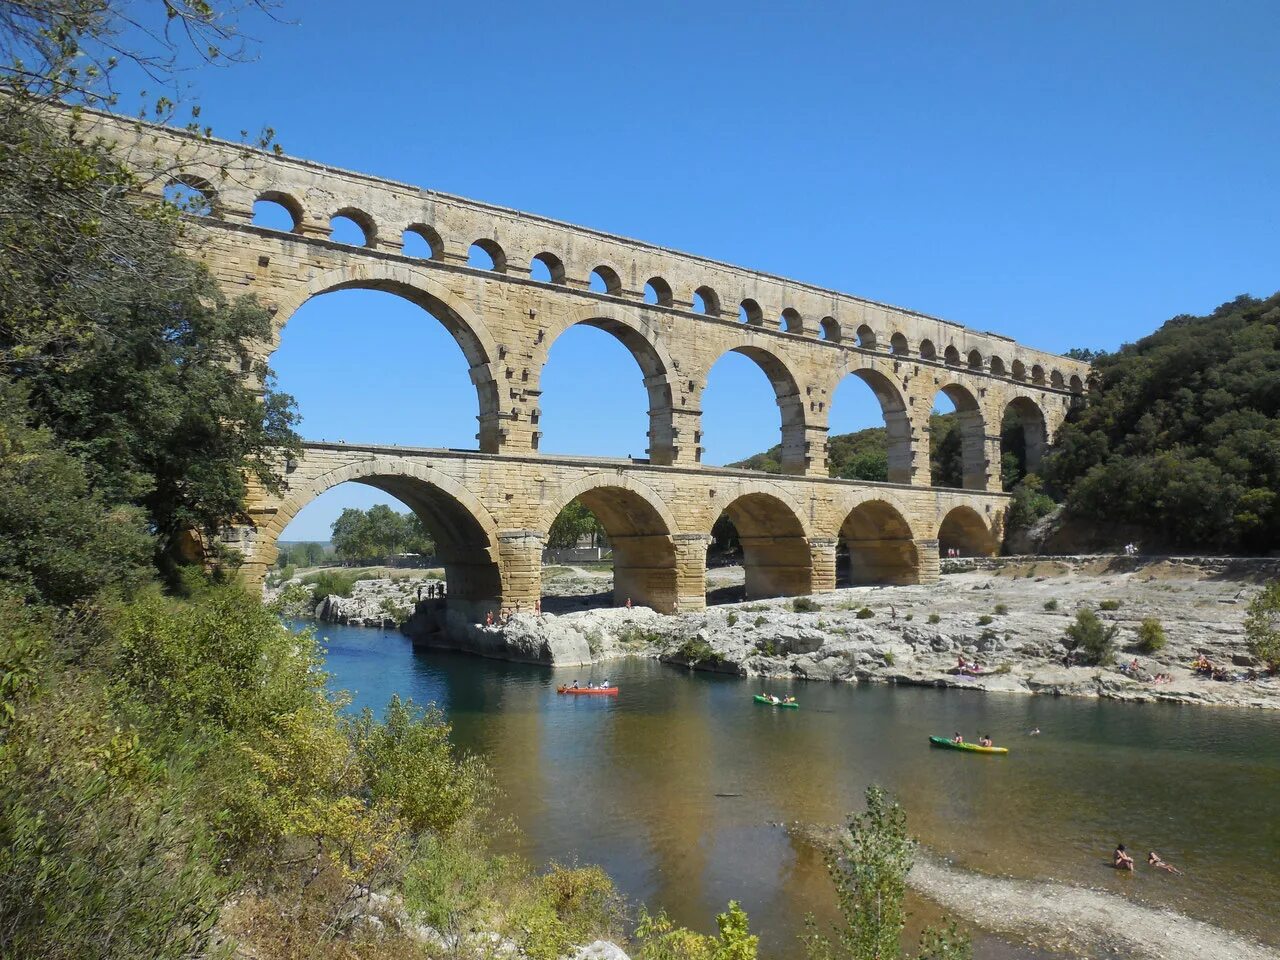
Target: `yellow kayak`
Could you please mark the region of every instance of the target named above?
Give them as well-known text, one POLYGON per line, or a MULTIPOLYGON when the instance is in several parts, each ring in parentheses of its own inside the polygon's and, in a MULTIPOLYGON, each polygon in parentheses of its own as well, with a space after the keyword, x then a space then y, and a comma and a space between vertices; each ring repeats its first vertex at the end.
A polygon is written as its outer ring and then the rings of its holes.
POLYGON ((939 747, 986 754, 1008 754, 1008 747, 986 747, 970 743, 956 743, 949 738, 934 736, 929 738, 932 745, 939 747))

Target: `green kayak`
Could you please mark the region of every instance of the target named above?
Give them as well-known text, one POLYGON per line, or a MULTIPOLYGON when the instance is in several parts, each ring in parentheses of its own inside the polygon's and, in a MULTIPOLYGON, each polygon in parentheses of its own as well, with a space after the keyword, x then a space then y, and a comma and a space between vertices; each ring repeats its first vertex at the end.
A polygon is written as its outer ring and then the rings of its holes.
POLYGON ((789 708, 798 709, 800 705, 796 702, 775 702, 769 698, 759 695, 755 695, 754 700, 758 703, 770 705, 782 708, 789 708))
POLYGON ((950 738, 934 736, 929 738, 933 746, 971 752, 990 754, 1008 754, 1008 747, 986 747, 970 743, 955 743, 950 738))

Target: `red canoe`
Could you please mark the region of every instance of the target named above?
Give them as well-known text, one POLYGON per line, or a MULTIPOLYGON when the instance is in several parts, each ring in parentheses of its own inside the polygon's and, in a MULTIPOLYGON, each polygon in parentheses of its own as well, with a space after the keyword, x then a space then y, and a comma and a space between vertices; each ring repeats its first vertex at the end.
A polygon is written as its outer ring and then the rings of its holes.
POLYGON ((557 694, 582 695, 616 695, 620 692, 618 687, 596 688, 577 688, 561 686, 557 688, 557 694))

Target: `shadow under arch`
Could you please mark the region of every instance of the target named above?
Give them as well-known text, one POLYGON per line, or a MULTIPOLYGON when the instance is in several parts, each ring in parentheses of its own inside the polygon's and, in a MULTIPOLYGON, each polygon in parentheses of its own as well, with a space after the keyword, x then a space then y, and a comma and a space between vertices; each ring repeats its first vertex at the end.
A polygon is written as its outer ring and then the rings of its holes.
POLYGON ((1009 401, 1005 408, 1002 419, 1002 456, 1012 452, 1019 460, 1019 475, 1037 471, 1048 445, 1047 423, 1042 409, 1036 401, 1026 396, 1018 396, 1009 401))
POLYGON ((476 388, 478 401, 478 441, 481 452, 495 453, 501 450, 501 411, 498 386, 492 365, 499 352, 484 323, 468 305, 458 302, 455 294, 424 270, 402 265, 362 264, 356 267, 340 268, 323 273, 278 302, 273 321, 273 342, 269 345, 272 352, 278 348, 284 328, 299 309, 310 300, 328 293, 344 290, 373 290, 392 294, 417 305, 437 319, 457 343, 467 361, 469 377, 476 388))
MULTIPOLYGON (((985 446, 986 426, 982 410, 975 395, 966 387, 953 382, 941 385, 937 392, 946 396, 953 404, 961 442, 962 489, 983 490, 987 488, 988 470, 985 446)), ((937 485, 936 478, 930 481, 937 485)))
POLYGON ((539 530, 546 536, 559 513, 575 498, 595 515, 606 532, 613 554, 613 603, 623 606, 629 599, 633 605, 649 607, 661 613, 674 613, 678 607, 677 558, 672 534, 677 530, 675 519, 659 496, 644 484, 624 476, 598 474, 582 478, 559 491, 555 501, 540 513, 539 530))
POLYGON ((880 406, 886 432, 887 482, 909 484, 912 480, 912 426, 905 399, 899 386, 888 375, 869 367, 857 367, 842 370, 828 392, 834 404, 836 392, 842 383, 850 376, 856 377, 869 387, 880 406))
POLYGON ((740 491, 713 515, 716 522, 723 514, 735 528, 742 551, 746 599, 804 595, 812 592, 812 556, 801 514, 785 500, 768 491, 740 491))
POLYGON ((617 339, 631 355, 640 369, 649 404, 648 455, 651 462, 660 465, 669 465, 675 462, 677 442, 673 419, 673 394, 670 378, 674 365, 657 327, 635 312, 605 304, 591 303, 573 311, 546 336, 536 359, 539 385, 549 359, 552 347, 567 330, 580 325, 600 330, 617 339))
POLYGON ((953 508, 943 517, 938 529, 938 536, 940 555, 945 558, 950 550, 957 550, 959 556, 995 556, 998 547, 990 529, 979 513, 971 507, 961 505, 953 508))
POLYGON ((912 529, 900 510, 885 500, 873 499, 857 504, 846 515, 839 532, 840 546, 848 550, 848 563, 845 571, 837 570, 837 583, 852 585, 877 584, 905 585, 919 583, 919 558, 912 529))
POLYGON ((257 558, 269 568, 276 561, 278 538, 298 512, 326 491, 344 482, 357 482, 379 489, 407 505, 420 519, 436 543, 437 555, 445 569, 450 598, 475 604, 475 610, 499 607, 504 588, 498 563, 498 543, 496 523, 478 499, 456 481, 424 463, 395 458, 373 458, 340 466, 299 485, 277 510, 269 523, 259 530, 257 558))
POLYGON ((740 342, 725 349, 714 358, 704 372, 703 379, 705 385, 716 364, 728 353, 734 353, 747 357, 766 375, 774 391, 781 422, 781 473, 800 476, 806 472, 807 456, 805 432, 806 424, 805 406, 797 380, 785 362, 771 351, 755 343, 753 338, 744 338, 740 342))

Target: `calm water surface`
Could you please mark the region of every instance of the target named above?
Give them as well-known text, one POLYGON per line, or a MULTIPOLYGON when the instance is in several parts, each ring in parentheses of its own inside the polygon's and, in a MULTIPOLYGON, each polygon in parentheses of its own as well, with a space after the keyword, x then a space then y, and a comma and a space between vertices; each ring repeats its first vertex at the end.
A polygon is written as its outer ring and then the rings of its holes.
MULTIPOLYGON (((321 625, 334 686, 352 692, 355 707, 381 710, 394 693, 445 709, 459 745, 486 756, 504 789, 503 810, 519 823, 519 851, 533 859, 600 863, 631 898, 665 908, 680 922, 705 930, 730 898, 740 899, 775 956, 793 944, 805 912, 830 913, 831 891, 821 860, 775 825, 787 821, 834 823, 859 807, 865 786, 878 782, 899 794, 913 830, 929 848, 975 870, 1100 887, 1280 944, 1280 717, 1260 711, 1113 703, 883 686, 748 680, 689 672, 648 661, 625 661, 594 668, 550 669, 445 653, 416 653, 398 633, 321 625), (1106 866, 1114 843, 1125 842, 1142 859, 1149 848, 1186 870, 1185 876, 1120 875, 1106 866), (1012 751, 1003 759, 930 749, 926 737, 959 730, 972 740, 987 731, 1012 751), (556 696, 555 684, 608 677, 623 688, 618 698, 556 696), (760 686, 799 697, 801 710, 778 710, 750 700, 760 686)), ((986 942, 979 954, 1006 957, 1031 955, 986 942)))

